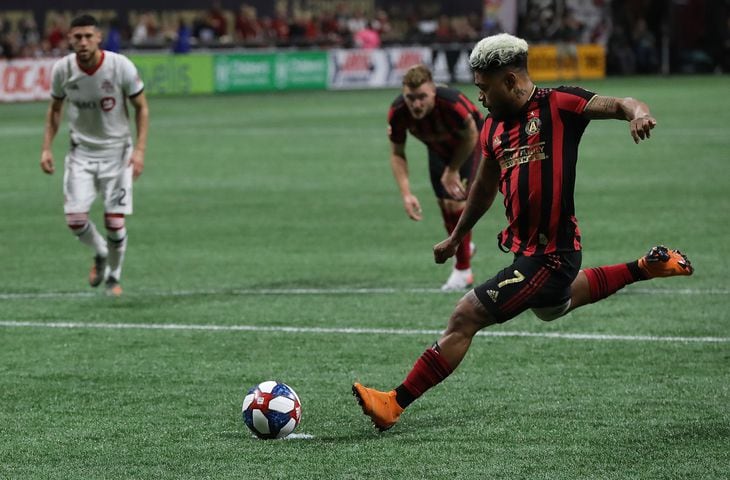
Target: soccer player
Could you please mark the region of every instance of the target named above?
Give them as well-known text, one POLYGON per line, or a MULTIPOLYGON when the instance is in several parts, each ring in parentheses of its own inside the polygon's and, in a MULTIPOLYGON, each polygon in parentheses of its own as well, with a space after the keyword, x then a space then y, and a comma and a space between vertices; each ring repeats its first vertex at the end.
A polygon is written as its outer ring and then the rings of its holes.
POLYGON ((64 173, 64 210, 67 224, 76 237, 95 252, 94 260, 89 276, 89 285, 96 287, 106 280, 107 294, 118 296, 122 294, 121 281, 122 264, 127 244, 125 216, 132 213, 132 181, 142 174, 148 127, 148 107, 143 90, 144 86, 133 63, 122 55, 100 49, 101 35, 96 18, 83 14, 72 21, 68 37, 74 52, 60 59, 53 67, 50 105, 47 111, 40 165, 45 174, 53 174, 55 170, 51 145, 59 127, 64 102, 68 101, 68 116, 70 127, 70 150, 65 158, 64 173), (99 192, 103 200, 106 240, 89 218, 90 207, 99 192), (136 144, 133 148, 127 107, 127 97, 135 108, 136 144))
POLYGON ((462 361, 476 333, 487 326, 508 321, 529 308, 542 320, 551 321, 578 307, 601 300, 633 282, 678 275, 692 275, 693 269, 686 256, 662 246, 653 247, 645 256, 631 262, 580 270, 581 254, 580 234, 574 212, 574 190, 578 144, 590 119, 616 119, 628 121, 630 133, 636 143, 648 138, 656 123, 646 104, 635 99, 600 96, 578 87, 538 88, 532 83, 527 70, 528 43, 507 33, 483 38, 471 52, 470 62, 481 103, 490 111, 479 137, 483 158, 461 217, 449 237, 434 247, 435 262, 442 263, 454 254, 463 238, 490 207, 499 189, 503 195, 509 225, 500 235, 500 246, 514 254, 514 262, 490 279, 465 294, 458 303, 441 338, 422 354, 401 385, 386 393, 355 383, 352 389, 364 412, 381 431, 391 428, 398 420, 403 410, 427 390, 444 380, 462 361))
MULTIPOLYGON (((391 105, 388 116, 389 125, 388 134, 391 144, 390 164, 401 194, 405 211, 411 219, 419 222, 422 218, 422 210, 418 199, 410 190, 407 161, 405 151, 406 136, 408 131, 427 146, 431 184, 441 210, 447 233, 452 232, 462 212, 469 184, 480 159, 480 151, 478 147, 478 138, 483 118, 477 107, 459 91, 435 85, 430 71, 425 65, 416 65, 408 70, 402 80, 402 92, 391 105)), ((455 266, 442 289, 446 291, 463 290, 472 286, 473 278, 470 261, 474 247, 471 241, 471 232, 467 232, 457 249, 455 266)))

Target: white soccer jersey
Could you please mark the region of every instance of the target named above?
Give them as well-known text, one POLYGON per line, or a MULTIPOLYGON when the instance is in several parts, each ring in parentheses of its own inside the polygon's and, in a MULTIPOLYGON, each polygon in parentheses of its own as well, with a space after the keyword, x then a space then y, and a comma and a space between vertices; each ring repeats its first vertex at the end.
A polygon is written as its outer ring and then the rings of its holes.
POLYGON ((131 133, 126 98, 140 94, 143 90, 144 86, 133 63, 125 56, 107 51, 102 51, 101 62, 92 70, 83 70, 77 62, 75 53, 70 54, 57 61, 53 68, 51 95, 56 98, 68 98, 68 116, 72 146, 80 146, 85 152, 92 153, 122 147, 131 143, 131 133))

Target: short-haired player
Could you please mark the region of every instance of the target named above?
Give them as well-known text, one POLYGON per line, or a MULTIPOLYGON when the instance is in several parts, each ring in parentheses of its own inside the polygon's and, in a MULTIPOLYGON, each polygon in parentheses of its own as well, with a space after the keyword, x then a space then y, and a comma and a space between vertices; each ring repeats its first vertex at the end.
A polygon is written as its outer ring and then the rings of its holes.
POLYGON ((148 128, 148 105, 143 91, 144 86, 133 63, 125 56, 100 49, 101 34, 97 20, 89 15, 82 15, 72 20, 68 37, 74 52, 56 61, 52 71, 51 101, 47 111, 40 165, 45 174, 54 174, 55 166, 51 146, 59 128, 63 107, 66 103, 70 134, 70 148, 64 162, 63 190, 64 194, 64 211, 68 227, 83 244, 94 250, 94 259, 89 276, 89 283, 93 288, 105 282, 108 295, 118 296, 122 294, 121 281, 122 266, 127 244, 126 216, 132 214, 132 183, 143 171, 148 128), (106 237, 101 235, 89 217, 92 204, 99 193, 103 202, 106 237), (132 141, 127 101, 135 108, 136 142, 132 141))

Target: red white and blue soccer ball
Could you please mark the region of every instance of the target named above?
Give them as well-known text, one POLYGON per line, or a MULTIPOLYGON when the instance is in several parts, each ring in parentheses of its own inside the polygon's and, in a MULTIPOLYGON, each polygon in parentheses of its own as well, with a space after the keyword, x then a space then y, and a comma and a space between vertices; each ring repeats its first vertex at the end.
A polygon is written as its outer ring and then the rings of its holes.
POLYGON ((299 423, 301 418, 301 403, 298 396, 293 389, 286 384, 274 381, 265 381, 249 389, 242 406, 242 414, 244 422, 255 435, 262 439, 282 439, 292 433, 299 423))

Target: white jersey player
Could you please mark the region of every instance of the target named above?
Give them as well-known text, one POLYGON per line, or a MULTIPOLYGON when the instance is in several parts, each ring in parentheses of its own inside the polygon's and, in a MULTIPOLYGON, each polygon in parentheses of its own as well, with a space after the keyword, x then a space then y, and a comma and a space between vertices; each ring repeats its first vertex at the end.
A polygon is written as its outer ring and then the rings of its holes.
POLYGON ((107 293, 118 297, 122 292, 120 283, 123 258, 127 243, 125 216, 132 213, 132 181, 142 174, 148 127, 148 108, 143 90, 144 86, 133 63, 122 55, 100 49, 101 35, 94 17, 84 15, 72 20, 69 41, 75 52, 59 60, 53 67, 52 76, 51 102, 47 113, 40 168, 49 175, 55 171, 51 145, 58 130, 64 102, 68 102, 68 116, 70 131, 70 149, 64 162, 64 211, 68 226, 81 242, 95 250, 94 262, 89 275, 89 283, 93 288, 106 281, 107 293), (103 198, 106 240, 88 217, 91 206, 99 192, 103 198), (133 145, 127 106, 127 98, 135 108, 136 140, 133 145))

